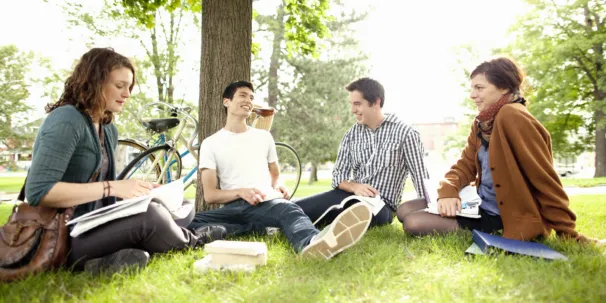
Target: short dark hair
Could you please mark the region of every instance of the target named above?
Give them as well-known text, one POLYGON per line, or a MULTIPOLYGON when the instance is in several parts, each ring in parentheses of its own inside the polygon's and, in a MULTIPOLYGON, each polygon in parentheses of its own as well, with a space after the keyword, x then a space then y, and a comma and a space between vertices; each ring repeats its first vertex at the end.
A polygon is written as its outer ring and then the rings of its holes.
POLYGON ((238 88, 246 87, 250 89, 254 92, 254 88, 251 82, 250 82, 242 80, 240 81, 236 81, 229 84, 224 90, 222 97, 225 98, 232 100, 236 92, 238 88))
POLYGON ((380 107, 382 108, 384 104, 385 99, 384 94, 384 87, 377 81, 368 77, 364 77, 356 80, 350 83, 345 87, 347 91, 352 92, 356 90, 360 92, 363 95, 364 99, 368 101, 370 105, 374 105, 377 99, 380 98, 380 107))
POLYGON ((525 77, 523 72, 513 60, 505 57, 501 57, 488 61, 486 61, 477 66, 472 72, 469 79, 473 79, 477 74, 484 74, 488 81, 500 89, 508 89, 510 93, 514 93, 518 94, 521 93, 520 89, 525 77))

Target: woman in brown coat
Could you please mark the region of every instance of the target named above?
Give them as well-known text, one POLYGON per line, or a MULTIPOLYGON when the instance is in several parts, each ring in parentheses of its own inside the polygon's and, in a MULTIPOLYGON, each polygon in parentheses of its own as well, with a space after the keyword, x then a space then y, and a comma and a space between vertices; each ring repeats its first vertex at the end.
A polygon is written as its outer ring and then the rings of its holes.
POLYGON ((405 232, 417 235, 454 231, 460 228, 473 229, 491 233, 503 229, 503 237, 521 240, 531 240, 540 236, 548 237, 553 229, 558 235, 584 241, 588 239, 574 230, 576 217, 569 207, 569 200, 553 167, 550 135, 543 125, 530 114, 526 107, 526 101, 520 94, 520 87, 523 81, 523 73, 514 62, 506 58, 499 58, 480 64, 471 74, 471 98, 475 103, 479 112, 473 124, 465 147, 460 158, 446 174, 438 189, 438 216, 423 211, 427 206, 425 199, 414 200, 402 204, 396 212, 405 232), (455 215, 462 207, 458 193, 465 186, 474 182, 478 193, 482 200, 479 220, 455 215))

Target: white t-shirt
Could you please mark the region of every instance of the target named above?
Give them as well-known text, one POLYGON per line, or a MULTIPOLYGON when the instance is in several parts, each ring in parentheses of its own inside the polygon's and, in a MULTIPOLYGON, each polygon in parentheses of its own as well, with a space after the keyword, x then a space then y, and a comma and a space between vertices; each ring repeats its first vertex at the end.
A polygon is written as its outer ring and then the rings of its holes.
POLYGON ((274 141, 272 135, 267 131, 249 127, 247 131, 242 133, 234 133, 223 129, 203 140, 199 154, 199 168, 215 169, 220 181, 220 189, 227 190, 245 188, 256 188, 265 194, 268 194, 273 191, 271 184, 271 177, 269 171, 268 164, 278 160, 274 141))

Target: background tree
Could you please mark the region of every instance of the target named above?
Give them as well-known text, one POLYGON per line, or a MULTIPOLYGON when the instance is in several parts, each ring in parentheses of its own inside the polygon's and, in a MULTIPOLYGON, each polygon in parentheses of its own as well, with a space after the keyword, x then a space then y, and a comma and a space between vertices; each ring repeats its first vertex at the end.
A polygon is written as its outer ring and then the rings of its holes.
POLYGON ((14 45, 0 46, 0 144, 4 145, 10 149, 15 149, 21 147, 23 140, 32 139, 34 134, 27 132, 21 132, 16 126, 24 122, 28 112, 32 108, 24 102, 30 95, 28 88, 30 85, 27 75, 30 70, 34 57, 33 52, 26 53, 22 52, 14 45))
POLYGON ((511 30, 515 37, 512 44, 504 50, 521 63, 528 75, 529 84, 533 88, 527 96, 530 102, 529 109, 546 127, 552 135, 554 152, 560 156, 576 155, 586 150, 595 150, 595 177, 606 176, 606 73, 604 48, 606 41, 606 9, 604 1, 590 0, 580 0, 561 2, 542 0, 528 0, 527 2, 532 9, 528 14, 520 18, 511 30))
MULTIPOLYGON (((199 137, 200 141, 217 131, 225 124, 226 114, 221 102, 221 97, 224 87, 231 82, 237 80, 251 80, 251 57, 253 2, 249 0, 234 0, 230 1, 214 0, 203 0, 202 5, 202 43, 199 108, 200 130, 199 137)), ((291 53, 300 53, 306 55, 314 54, 316 49, 316 39, 321 38, 326 30, 324 23, 326 18, 326 11, 328 7, 328 0, 287 0, 284 6, 286 22, 285 29, 287 40, 293 42, 290 47, 291 53)), ((196 203, 199 209, 204 206, 202 186, 197 189, 196 203)), ((200 181, 200 172, 197 177, 200 181)))
POLYGON ((162 102, 173 103, 176 84, 175 79, 181 60, 178 50, 185 46, 182 35, 187 25, 198 25, 202 2, 190 0, 104 0, 104 7, 100 11, 94 12, 83 9, 82 3, 74 2, 68 2, 66 6, 70 24, 77 27, 84 27, 91 31, 91 42, 100 37, 127 37, 138 41, 144 50, 155 81, 155 88, 157 92, 157 100, 162 102))

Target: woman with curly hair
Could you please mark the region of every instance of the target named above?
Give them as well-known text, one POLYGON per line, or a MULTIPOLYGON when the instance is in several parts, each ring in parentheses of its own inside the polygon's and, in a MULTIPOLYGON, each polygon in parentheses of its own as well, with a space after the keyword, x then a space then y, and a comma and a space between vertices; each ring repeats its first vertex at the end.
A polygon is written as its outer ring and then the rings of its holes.
MULTIPOLYGON (((39 130, 34 145, 32 163, 26 182, 26 199, 29 204, 60 208, 75 207, 74 218, 104 206, 116 203, 116 198, 130 198, 148 194, 155 185, 137 180, 115 180, 114 152, 117 145, 117 129, 112 122, 115 114, 120 112, 129 98, 135 83, 135 70, 129 59, 109 48, 94 48, 84 54, 65 83, 64 90, 58 102, 45 106, 48 115, 39 130)), ((115 271, 130 265, 142 267, 148 263, 149 253, 158 253, 198 246, 213 237, 218 239, 224 231, 217 227, 209 227, 194 233, 177 225, 163 206, 152 202, 146 212, 106 223, 76 237, 71 237, 68 265, 94 273, 102 271, 115 271)))

